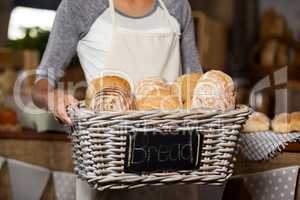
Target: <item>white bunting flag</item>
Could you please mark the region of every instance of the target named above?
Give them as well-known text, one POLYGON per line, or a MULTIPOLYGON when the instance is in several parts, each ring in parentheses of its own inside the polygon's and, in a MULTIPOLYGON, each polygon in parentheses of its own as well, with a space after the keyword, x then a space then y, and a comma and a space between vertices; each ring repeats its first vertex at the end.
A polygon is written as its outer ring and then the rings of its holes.
POLYGON ((0 172, 1 170, 3 165, 5 161, 5 159, 4 158, 0 156, 0 172))
POLYGON ((22 162, 14 160, 8 159, 8 165, 10 180, 12 191, 12 195, 14 200, 38 200, 42 197, 44 190, 46 187, 50 176, 50 172, 48 169, 37 166, 32 165, 22 162))
POLYGON ((76 192, 76 176, 75 174, 59 172, 53 172, 53 176, 55 189, 56 199, 59 200, 75 200, 76 192))

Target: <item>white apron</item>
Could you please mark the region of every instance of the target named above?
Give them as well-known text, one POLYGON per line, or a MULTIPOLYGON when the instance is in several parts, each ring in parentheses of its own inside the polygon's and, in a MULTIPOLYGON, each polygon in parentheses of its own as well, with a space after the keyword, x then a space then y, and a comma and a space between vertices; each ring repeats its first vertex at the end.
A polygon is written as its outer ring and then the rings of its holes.
POLYGON ((162 0, 159 1, 170 24, 170 32, 158 33, 153 33, 131 30, 119 30, 117 27, 116 15, 113 0, 110 0, 110 4, 109 8, 111 12, 113 32, 111 47, 104 61, 104 68, 101 69, 101 76, 111 74, 115 74, 120 75, 129 80, 133 85, 140 80, 147 77, 160 77, 164 79, 168 82, 174 81, 181 73, 180 39, 180 30, 175 30, 177 29, 172 18, 162 0))

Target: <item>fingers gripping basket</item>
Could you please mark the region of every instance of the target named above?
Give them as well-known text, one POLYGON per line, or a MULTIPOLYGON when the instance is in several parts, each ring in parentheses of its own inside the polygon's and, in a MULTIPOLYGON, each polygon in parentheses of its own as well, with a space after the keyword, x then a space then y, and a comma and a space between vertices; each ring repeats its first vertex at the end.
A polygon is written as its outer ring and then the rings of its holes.
POLYGON ((251 111, 245 106, 238 106, 236 110, 231 111, 224 113, 209 110, 179 111, 164 112, 160 111, 150 111, 146 112, 136 111, 124 112, 120 113, 114 112, 104 112, 98 113, 87 110, 82 104, 80 109, 69 108, 68 112, 74 123, 72 127, 73 158, 77 175, 83 180, 87 181, 91 186, 98 190, 115 189, 128 189, 150 185, 181 184, 186 184, 190 183, 203 184, 220 185, 232 175, 240 129, 242 125, 246 120, 251 111), (152 140, 152 145, 147 151, 139 152, 134 150, 136 143, 141 142, 145 144, 145 138, 139 135, 152 137, 146 141, 152 140), (178 141, 178 145, 173 145, 169 153, 166 144, 178 141), (143 157, 144 163, 130 162, 139 157, 143 157), (171 164, 160 162, 168 160, 166 155, 170 155, 171 164), (194 154, 188 160, 184 160, 189 154, 194 154), (187 141, 184 147, 181 141, 187 141), (154 159, 148 155, 157 155, 154 159), (181 165, 177 168, 176 164, 181 165))

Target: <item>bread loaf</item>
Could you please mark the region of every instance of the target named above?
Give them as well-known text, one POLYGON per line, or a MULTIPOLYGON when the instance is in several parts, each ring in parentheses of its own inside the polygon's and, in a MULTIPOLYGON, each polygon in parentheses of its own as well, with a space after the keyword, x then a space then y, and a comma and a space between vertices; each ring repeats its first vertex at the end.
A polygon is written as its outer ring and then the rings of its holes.
POLYGON ((284 44, 279 44, 277 49, 276 56, 276 65, 281 66, 287 65, 289 63, 288 52, 288 47, 284 44))
POLYGON ((243 127, 243 132, 248 133, 261 132, 268 131, 270 128, 270 119, 264 114, 259 112, 255 112, 249 116, 249 118, 246 122, 243 127))
POLYGON ((235 90, 233 81, 230 76, 220 71, 213 70, 206 73, 199 79, 193 94, 192 108, 207 108, 225 111, 227 111, 235 108, 235 90))
POLYGON ((136 98, 136 102, 138 110, 170 110, 179 109, 180 107, 180 101, 179 97, 173 94, 172 91, 171 86, 165 83, 162 79, 158 78, 149 78, 142 80, 137 83, 135 91, 136 98))
POLYGON ((135 109, 135 102, 133 97, 131 94, 131 88, 129 83, 124 79, 120 77, 114 76, 104 76, 106 77, 101 77, 92 81, 89 86, 86 93, 86 104, 87 108, 97 111, 124 111, 131 110, 135 109))
POLYGON ((292 131, 294 131, 299 132, 300 130, 300 112, 293 112, 291 115, 291 122, 290 126, 292 131))
POLYGON ((276 58, 276 54, 278 45, 278 42, 274 40, 270 40, 272 41, 267 42, 266 46, 263 49, 261 53, 261 65, 266 66, 271 66, 275 65, 276 58))
POLYGON ((203 73, 196 73, 198 72, 194 73, 188 74, 178 77, 174 84, 172 84, 172 92, 175 96, 179 96, 181 102, 182 102, 184 110, 185 109, 191 109, 192 100, 194 91, 195 88, 199 79, 201 78, 202 74, 203 73))
POLYGON ((291 115, 287 113, 281 113, 283 114, 276 115, 274 119, 272 121, 272 128, 275 133, 288 133, 292 131, 291 126, 291 115))

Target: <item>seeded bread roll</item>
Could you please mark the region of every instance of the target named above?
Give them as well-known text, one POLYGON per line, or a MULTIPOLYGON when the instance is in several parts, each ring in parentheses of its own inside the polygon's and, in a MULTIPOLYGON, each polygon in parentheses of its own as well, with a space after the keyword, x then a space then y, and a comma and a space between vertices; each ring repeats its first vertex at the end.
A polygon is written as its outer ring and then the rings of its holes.
POLYGON ((291 115, 291 122, 290 126, 293 132, 294 131, 299 132, 300 130, 300 112, 293 112, 291 115))
POLYGON ((270 120, 265 114, 257 112, 256 112, 249 116, 249 119, 248 119, 243 127, 243 132, 247 133, 262 132, 270 130, 270 120))
POLYGON ((143 80, 142 80, 137 83, 135 92, 136 98, 136 102, 138 110, 172 110, 179 109, 180 107, 180 100, 178 96, 172 94, 171 87, 162 80, 163 79, 157 78, 148 78, 143 80))
POLYGON ((214 109, 218 110, 225 111, 231 110, 235 108, 236 98, 234 85, 233 81, 230 76, 220 71, 213 70, 206 73, 199 79, 196 87, 194 91, 192 106, 193 109, 200 108, 205 108, 214 109))
POLYGON ((192 101, 194 90, 196 86, 198 81, 202 76, 204 74, 200 73, 190 73, 192 74, 188 74, 178 77, 176 81, 172 85, 172 93, 175 95, 180 97, 180 101, 182 102, 184 110, 185 109, 191 109, 192 101))
POLYGON ((276 115, 274 119, 272 121, 272 128, 275 133, 288 133, 292 131, 291 126, 291 115, 287 113, 281 113, 283 114, 276 115))
POLYGON ((135 108, 133 95, 132 97, 131 92, 130 84, 124 79, 120 77, 114 76, 104 76, 106 77, 101 77, 92 81, 89 86, 86 93, 86 104, 87 108, 97 111, 124 111, 136 109, 135 108))

